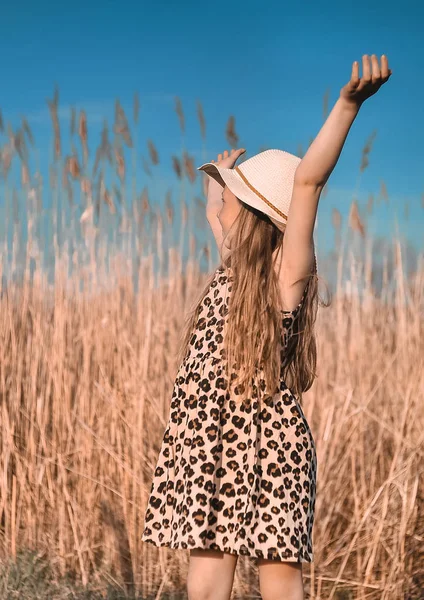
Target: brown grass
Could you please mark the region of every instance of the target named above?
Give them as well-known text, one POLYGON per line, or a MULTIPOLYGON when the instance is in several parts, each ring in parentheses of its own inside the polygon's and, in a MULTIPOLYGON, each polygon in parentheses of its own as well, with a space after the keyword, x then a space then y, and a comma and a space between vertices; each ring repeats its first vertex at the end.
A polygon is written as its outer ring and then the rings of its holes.
MULTIPOLYGON (((130 213, 122 203, 115 209, 111 194, 100 177, 100 201, 109 207, 111 223, 124 218, 124 235, 111 241, 96 221, 93 207, 98 185, 85 171, 86 159, 71 163, 69 157, 63 166, 74 179, 65 181, 79 199, 80 217, 75 210, 65 231, 73 234, 60 246, 55 232, 62 218, 51 208, 52 241, 44 250, 55 259, 55 281, 53 287, 43 262, 43 239, 35 236, 42 219, 38 211, 30 212, 26 262, 23 278, 0 288, 0 387, 1 411, 0 473, 1 554, 14 557, 21 547, 45 549, 60 574, 72 569, 84 583, 97 579, 101 583, 117 581, 129 590, 158 596, 185 588, 187 552, 159 549, 140 542, 148 493, 169 410, 182 317, 205 278, 198 261, 206 259, 208 272, 217 266, 212 258, 211 237, 201 248, 188 224, 190 214, 203 206, 200 198, 181 197, 179 218, 168 194, 163 214, 150 199, 147 185, 133 199, 130 213), (176 247, 169 242, 175 218, 180 219, 180 238, 176 247), (183 266, 183 239, 189 240, 189 261, 183 266)), ((420 255, 413 277, 407 278, 400 240, 392 240, 393 271, 385 271, 382 293, 377 295, 373 279, 376 257, 355 203, 349 225, 368 247, 363 265, 348 248, 340 247, 339 272, 347 265, 350 283, 340 281, 330 308, 318 314, 318 378, 304 398, 304 410, 312 428, 318 451, 318 490, 314 531, 315 563, 303 566, 307 599, 415 599, 424 585, 423 553, 424 527, 424 333, 423 329, 424 261, 420 255)), ((242 556, 237 567, 233 598, 259 597, 256 567, 242 556)), ((3 275, 17 273, 17 237, 10 257, 2 244, 0 268, 3 275)), ((84 156, 88 156, 86 117, 81 110, 78 129, 84 156)), ((115 133, 128 139, 122 108, 118 102, 115 133)), ((110 155, 106 124, 96 163, 110 155)), ((7 144, 2 153, 5 177, 15 157, 7 144)), ((32 199, 41 193, 28 171, 24 179, 32 199)), ((338 233, 341 227, 341 214, 334 208, 333 223, 338 233)), ((157 150, 149 140, 150 160, 157 165, 157 150)), ((54 169, 51 173, 56 194, 62 191, 54 169)), ((180 178, 185 154, 175 158, 180 178)), ((57 101, 48 104, 57 116, 57 101)), ((125 190, 112 187, 117 198, 125 190)), ((60 124, 53 118, 55 137, 60 124)), ((176 107, 183 125, 181 104, 176 107)), ((57 142, 55 159, 60 163, 57 142)))

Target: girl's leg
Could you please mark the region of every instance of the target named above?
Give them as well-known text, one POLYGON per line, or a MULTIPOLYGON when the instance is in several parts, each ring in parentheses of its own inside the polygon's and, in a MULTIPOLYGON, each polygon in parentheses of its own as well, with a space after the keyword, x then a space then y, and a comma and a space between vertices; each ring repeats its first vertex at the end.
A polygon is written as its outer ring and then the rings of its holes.
POLYGON ((260 589, 262 600, 304 600, 304 593, 302 573, 302 563, 298 562, 258 559, 257 563, 258 565, 260 589))
POLYGON ((192 549, 190 553, 187 583, 188 600, 230 600, 235 571, 238 555, 214 550, 202 549, 192 549))

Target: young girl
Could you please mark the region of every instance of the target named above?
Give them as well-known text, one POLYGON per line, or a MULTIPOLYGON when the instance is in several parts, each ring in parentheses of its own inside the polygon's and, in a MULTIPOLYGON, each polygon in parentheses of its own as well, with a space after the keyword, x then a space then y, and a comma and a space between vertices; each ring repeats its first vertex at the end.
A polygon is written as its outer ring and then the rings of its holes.
POLYGON ((313 562, 312 532, 315 506, 317 464, 315 442, 301 406, 302 393, 310 388, 316 375, 316 347, 313 329, 317 310, 317 274, 313 232, 320 194, 337 161, 350 128, 363 102, 380 88, 391 76, 386 55, 381 57, 381 68, 376 56, 363 55, 363 78, 359 78, 359 63, 354 61, 350 81, 344 86, 329 117, 302 160, 282 150, 267 150, 234 167, 245 149, 219 154, 217 160, 198 167, 210 176, 207 215, 223 260, 209 281, 189 319, 180 353, 181 360, 173 391, 168 424, 165 430, 149 497, 142 540, 157 545, 190 550, 187 592, 190 600, 230 599, 238 554, 257 559, 262 600, 303 600, 302 563, 313 562))

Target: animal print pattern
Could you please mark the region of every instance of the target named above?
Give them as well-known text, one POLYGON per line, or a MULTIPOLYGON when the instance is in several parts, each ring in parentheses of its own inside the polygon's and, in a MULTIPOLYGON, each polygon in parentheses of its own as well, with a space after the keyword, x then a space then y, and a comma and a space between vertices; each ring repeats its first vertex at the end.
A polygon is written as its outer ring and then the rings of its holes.
MULTIPOLYGON (((180 549, 214 549, 252 557, 297 562, 313 562, 312 532, 315 506, 317 464, 315 442, 299 401, 281 379, 279 393, 259 404, 253 397, 248 408, 234 401, 225 391, 222 362, 223 352, 223 334, 228 312, 228 298, 231 291, 232 274, 229 268, 218 268, 203 301, 195 329, 191 337, 188 351, 178 371, 173 390, 168 423, 164 433, 146 509, 142 541, 180 549)), ((283 346, 287 345, 307 289, 295 310, 282 312, 283 346)))

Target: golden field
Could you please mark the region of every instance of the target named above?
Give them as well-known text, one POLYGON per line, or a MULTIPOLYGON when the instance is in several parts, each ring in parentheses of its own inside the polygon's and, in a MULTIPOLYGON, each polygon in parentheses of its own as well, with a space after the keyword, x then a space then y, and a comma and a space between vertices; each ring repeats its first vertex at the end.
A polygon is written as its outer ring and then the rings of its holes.
MULTIPOLYGON (((175 103, 183 140, 182 154, 171 159, 179 185, 179 198, 173 201, 170 192, 161 204, 150 200, 149 179, 161 162, 153 141, 147 140, 147 158, 140 155, 137 131, 140 111, 137 96, 129 119, 117 100, 113 128, 105 127, 90 165, 90 130, 84 110, 70 112, 70 151, 63 150, 57 91, 49 103, 54 139, 48 179, 32 166, 33 136, 26 120, 15 130, 0 122, 3 139, 0 170, 6 215, 0 253, 0 397, 1 405, 0 460, 0 550, 3 565, 0 598, 43 597, 42 586, 32 597, 26 583, 32 572, 10 579, 11 565, 25 549, 33 549, 48 560, 57 582, 68 574, 103 598, 109 585, 128 597, 183 599, 188 553, 141 543, 143 517, 152 476, 166 423, 177 364, 175 359, 183 318, 208 274, 218 265, 212 234, 206 230, 206 183, 202 180, 202 197, 194 196, 198 166, 184 148, 185 118, 180 100, 175 103), (51 206, 42 209, 46 188, 51 195, 51 206), (22 237, 23 218, 27 235, 22 237), (49 273, 46 256, 53 266, 49 273)), ((337 282, 330 306, 318 309, 318 377, 302 401, 318 451, 318 485, 314 532, 314 563, 303 566, 307 598, 317 600, 422 599, 424 586, 424 256, 421 251, 412 274, 407 274, 401 240, 392 239, 379 291, 374 280, 376 253, 354 199, 343 236, 340 211, 333 209, 337 255, 337 282), (361 260, 349 249, 354 235, 367 247, 361 260), (349 273, 348 293, 341 273, 349 273)), ((255 567, 247 558, 239 557, 233 598, 260 598, 255 567)), ((227 148, 238 144, 233 116, 226 129, 227 148)), ((196 110, 205 150, 206 124, 200 103, 196 110)), ((44 597, 84 597, 59 588, 44 597)), ((367 167, 365 146, 361 172, 367 167)))

